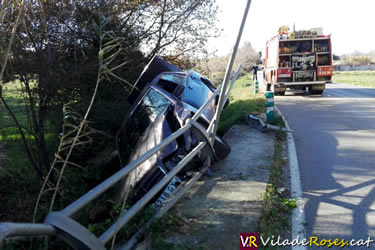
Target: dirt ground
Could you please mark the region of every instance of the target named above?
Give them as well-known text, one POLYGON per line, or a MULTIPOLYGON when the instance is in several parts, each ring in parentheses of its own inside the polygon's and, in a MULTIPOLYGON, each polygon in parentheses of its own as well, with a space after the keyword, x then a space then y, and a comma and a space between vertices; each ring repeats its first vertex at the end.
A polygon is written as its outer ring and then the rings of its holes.
POLYGON ((226 133, 225 138, 232 150, 231 154, 224 160, 212 166, 213 176, 201 178, 176 205, 171 212, 177 214, 185 223, 178 232, 175 232, 166 240, 174 244, 193 249, 237 249, 240 243, 239 238, 239 233, 257 232, 263 197, 268 180, 269 170, 274 150, 274 133, 262 133, 246 125, 234 126, 226 133))

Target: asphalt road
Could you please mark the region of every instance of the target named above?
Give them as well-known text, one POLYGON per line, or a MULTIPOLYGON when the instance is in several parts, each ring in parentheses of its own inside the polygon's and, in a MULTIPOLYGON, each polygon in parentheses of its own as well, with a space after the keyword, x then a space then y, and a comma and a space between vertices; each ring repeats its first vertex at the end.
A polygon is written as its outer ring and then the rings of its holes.
MULTIPOLYGON (((294 135, 301 178, 303 196, 306 201, 305 209, 307 237, 314 236, 327 239, 332 238, 357 239, 367 240, 370 236, 374 241, 375 239, 375 89, 365 88, 342 84, 329 84, 322 96, 311 96, 301 93, 300 94, 287 92, 285 96, 276 97, 274 101, 286 118, 291 128, 295 131, 294 135)), ((370 247, 375 248, 375 242, 370 247)))

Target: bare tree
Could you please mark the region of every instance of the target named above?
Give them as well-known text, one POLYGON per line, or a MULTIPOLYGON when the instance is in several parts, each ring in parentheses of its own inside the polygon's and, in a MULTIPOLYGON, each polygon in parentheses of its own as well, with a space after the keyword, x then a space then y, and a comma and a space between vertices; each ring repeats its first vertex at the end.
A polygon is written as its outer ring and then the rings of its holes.
POLYGON ((144 38, 142 45, 148 53, 149 58, 153 57, 155 54, 166 55, 170 57, 191 56, 203 50, 208 38, 217 35, 218 31, 215 25, 216 20, 217 8, 214 0, 189 0, 185 1, 171 0, 164 0, 162 1, 154 2, 145 9, 143 13, 144 19, 137 24, 146 27, 142 32, 141 37, 144 38))
POLYGON ((257 64, 258 60, 259 61, 260 54, 254 50, 250 42, 245 42, 244 44, 238 51, 235 62, 235 68, 239 66, 240 64, 243 66, 243 70, 246 72, 250 72, 253 65, 257 64))

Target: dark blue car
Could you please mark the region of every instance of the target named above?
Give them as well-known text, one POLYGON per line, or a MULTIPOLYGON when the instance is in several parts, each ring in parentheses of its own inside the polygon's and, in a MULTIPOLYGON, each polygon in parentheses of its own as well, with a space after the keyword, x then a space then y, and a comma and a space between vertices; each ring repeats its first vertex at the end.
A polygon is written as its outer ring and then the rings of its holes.
MULTIPOLYGON (((133 104, 131 108, 125 117, 122 126, 117 135, 116 139, 121 165, 124 166, 148 151, 185 124, 213 93, 216 89, 207 78, 192 70, 184 72, 159 58, 155 57, 142 73, 129 97, 129 102, 133 104)), ((139 199, 147 192, 161 179, 193 148, 198 144, 198 139, 192 131, 188 131, 131 172, 122 184, 122 197, 127 197, 129 190, 134 190, 133 199, 139 199)), ((220 137, 216 137, 214 147, 217 159, 224 159, 230 152, 230 148, 220 137)), ((198 121, 202 125, 206 127, 215 115, 216 99, 209 106, 198 121)), ((205 156, 193 160, 179 175, 183 179, 187 170, 201 166, 201 160, 205 156)))

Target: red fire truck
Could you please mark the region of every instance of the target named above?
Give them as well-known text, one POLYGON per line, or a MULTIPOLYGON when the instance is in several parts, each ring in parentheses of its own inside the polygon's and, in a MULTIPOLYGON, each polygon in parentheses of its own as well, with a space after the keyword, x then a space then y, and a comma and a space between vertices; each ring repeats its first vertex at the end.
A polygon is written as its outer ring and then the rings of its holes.
POLYGON ((264 81, 267 86, 267 91, 274 91, 276 95, 284 95, 287 88, 294 90, 306 90, 307 87, 310 94, 316 94, 321 95, 325 88, 325 83, 331 83, 331 79, 333 70, 332 65, 332 52, 330 35, 322 35, 322 28, 307 30, 288 32, 288 27, 282 26, 277 35, 267 42, 266 47, 264 77, 264 81))

